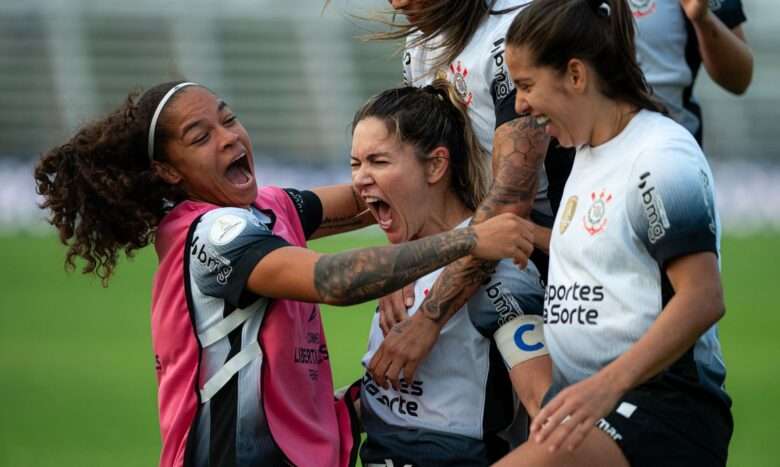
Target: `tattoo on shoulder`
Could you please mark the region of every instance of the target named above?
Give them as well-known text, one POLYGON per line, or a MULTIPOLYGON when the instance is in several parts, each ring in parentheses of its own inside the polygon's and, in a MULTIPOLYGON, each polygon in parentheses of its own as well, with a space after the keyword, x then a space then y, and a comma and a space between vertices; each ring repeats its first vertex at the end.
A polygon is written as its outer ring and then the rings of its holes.
POLYGON ((376 298, 399 289, 414 280, 468 254, 477 245, 477 236, 474 228, 468 227, 397 245, 369 248, 322 256, 315 265, 314 284, 323 302, 344 305, 357 303, 376 298))

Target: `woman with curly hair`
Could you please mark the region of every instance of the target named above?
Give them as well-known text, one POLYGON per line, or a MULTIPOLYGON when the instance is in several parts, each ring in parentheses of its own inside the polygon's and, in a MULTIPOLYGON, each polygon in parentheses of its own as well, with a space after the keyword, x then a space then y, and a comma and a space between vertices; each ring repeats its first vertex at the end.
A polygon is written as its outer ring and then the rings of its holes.
POLYGON ((131 95, 120 108, 104 118, 81 128, 70 140, 44 154, 34 171, 38 190, 63 243, 67 244, 66 264, 73 268, 76 256, 86 259, 85 272, 95 273, 106 285, 114 270, 120 249, 128 255, 152 242, 160 259, 152 290, 152 341, 157 362, 158 398, 162 440, 161 466, 284 465, 330 466, 351 464, 355 456, 348 404, 334 403, 331 371, 317 303, 352 304, 381 296, 466 254, 493 260, 507 256, 524 265, 533 242, 528 223, 512 215, 403 244, 322 255, 305 248, 307 239, 353 229, 371 223, 364 204, 347 184, 306 191, 256 186, 251 141, 229 106, 207 88, 192 82, 169 82, 153 87, 139 97, 131 95))

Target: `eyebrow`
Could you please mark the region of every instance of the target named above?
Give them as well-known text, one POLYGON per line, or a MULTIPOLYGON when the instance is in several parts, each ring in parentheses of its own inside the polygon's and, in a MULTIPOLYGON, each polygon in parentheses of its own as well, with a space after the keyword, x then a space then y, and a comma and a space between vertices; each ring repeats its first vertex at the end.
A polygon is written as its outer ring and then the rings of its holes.
MULTIPOLYGON (((186 125, 182 130, 181 134, 181 138, 184 138, 188 132, 201 125, 204 123, 203 119, 199 119, 192 122, 186 125)), ((228 107, 227 103, 223 100, 219 100, 217 110, 220 114, 224 109, 228 107)))
MULTIPOLYGON (((386 151, 383 151, 379 152, 372 152, 366 155, 365 157, 366 159, 370 159, 375 158, 381 156, 387 156, 391 154, 391 153, 386 151)), ((357 156, 351 154, 350 157, 352 159, 357 159, 357 156)))

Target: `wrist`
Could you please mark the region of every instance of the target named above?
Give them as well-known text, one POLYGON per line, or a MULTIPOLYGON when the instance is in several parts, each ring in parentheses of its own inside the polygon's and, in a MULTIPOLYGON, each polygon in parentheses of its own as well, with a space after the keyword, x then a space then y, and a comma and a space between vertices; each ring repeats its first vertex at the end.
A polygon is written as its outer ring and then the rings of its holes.
POLYGON ((693 18, 688 18, 695 27, 702 27, 707 26, 711 23, 712 17, 712 13, 710 9, 706 8, 704 12, 697 17, 693 18))
POLYGON ((635 386, 635 383, 630 372, 619 369, 613 365, 609 365, 598 373, 598 377, 605 386, 610 388, 617 394, 621 395, 627 392, 635 386))
POLYGON ((422 305, 418 312, 411 316, 410 320, 416 321, 414 323, 426 327, 431 326, 440 329, 443 325, 442 320, 437 320, 432 317, 426 315, 424 311, 422 305))

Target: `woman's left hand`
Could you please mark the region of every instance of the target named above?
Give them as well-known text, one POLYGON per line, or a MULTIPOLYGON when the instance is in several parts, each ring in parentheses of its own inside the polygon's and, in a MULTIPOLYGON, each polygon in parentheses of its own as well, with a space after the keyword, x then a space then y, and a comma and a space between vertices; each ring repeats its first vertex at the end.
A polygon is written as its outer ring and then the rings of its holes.
POLYGON ((606 379, 602 371, 592 376, 563 390, 546 405, 534 419, 531 428, 531 435, 537 443, 541 444, 549 439, 549 448, 552 452, 563 446, 571 450, 576 449, 596 423, 600 419, 612 411, 623 392, 618 390, 606 379))
POLYGON ((690 21, 694 23, 704 18, 709 10, 709 0, 679 0, 682 8, 690 21))

